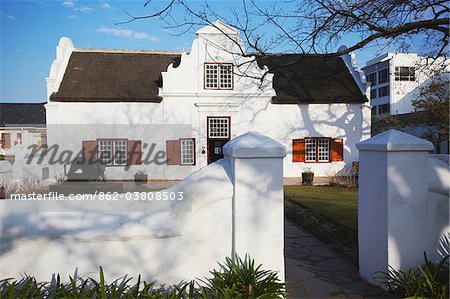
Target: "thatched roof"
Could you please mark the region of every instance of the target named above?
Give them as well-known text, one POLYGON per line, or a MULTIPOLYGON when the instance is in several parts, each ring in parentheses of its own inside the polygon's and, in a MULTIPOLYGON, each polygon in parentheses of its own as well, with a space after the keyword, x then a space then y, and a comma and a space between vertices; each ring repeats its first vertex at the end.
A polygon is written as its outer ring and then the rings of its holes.
POLYGON ((277 104, 299 104, 303 103, 318 104, 341 103, 362 103, 368 101, 367 97, 362 93, 342 58, 338 57, 326 57, 315 55, 304 55, 285 54, 281 55, 270 55, 256 58, 260 66, 267 65, 270 73, 274 73, 273 86, 276 92, 276 96, 272 98, 272 103, 277 104))
MULTIPOLYGON (((181 54, 175 53, 156 52, 106 51, 94 51, 84 50, 73 52, 70 59, 58 92, 51 94, 50 101, 73 102, 81 101, 104 102, 161 102, 162 98, 158 94, 158 87, 162 87, 161 72, 165 72, 172 61, 177 68, 181 58, 181 54)), ((340 57, 325 57, 310 55, 282 55, 271 55, 257 58, 259 66, 267 65, 271 73, 274 73, 273 86, 277 95, 271 100, 275 104, 292 104, 309 103, 313 104, 330 103, 360 103, 368 101, 366 97, 360 90, 344 62, 340 57)))
POLYGON ((159 102, 163 99, 158 95, 158 89, 161 85, 161 72, 166 71, 168 66, 173 62, 179 61, 181 54, 172 53, 134 52, 126 51, 118 52, 104 51, 106 52, 92 51, 76 51, 71 54, 69 62, 60 86, 58 92, 51 95, 50 100, 54 101, 69 102, 87 101, 104 102, 159 102))
POLYGON ((19 125, 30 125, 38 127, 44 127, 46 123, 46 111, 44 105, 46 103, 0 103, 0 127, 12 126, 19 125))

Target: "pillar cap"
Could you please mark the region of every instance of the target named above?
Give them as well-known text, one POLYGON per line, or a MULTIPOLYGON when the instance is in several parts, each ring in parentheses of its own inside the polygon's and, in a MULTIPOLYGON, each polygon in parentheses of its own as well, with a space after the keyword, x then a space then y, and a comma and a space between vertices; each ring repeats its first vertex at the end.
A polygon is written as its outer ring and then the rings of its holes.
POLYGON ((226 143, 224 147, 223 146, 224 154, 227 156, 238 158, 281 158, 286 156, 286 148, 278 142, 271 138, 258 132, 254 131, 250 131, 237 137, 226 143))
POLYGON ((375 136, 367 140, 357 143, 356 146, 360 151, 383 151, 387 152, 394 151, 431 151, 435 148, 432 143, 428 141, 406 133, 393 129, 391 129, 375 136))

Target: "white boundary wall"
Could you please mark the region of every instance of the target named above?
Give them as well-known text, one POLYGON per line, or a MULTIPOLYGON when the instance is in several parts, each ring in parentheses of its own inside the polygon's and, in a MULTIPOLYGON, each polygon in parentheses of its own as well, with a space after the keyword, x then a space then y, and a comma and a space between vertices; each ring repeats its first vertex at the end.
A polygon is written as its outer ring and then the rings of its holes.
POLYGON ((394 130, 390 130, 356 145, 360 152, 358 233, 359 243, 359 258, 360 274, 374 284, 381 282, 372 279, 377 271, 387 272, 390 265, 395 269, 407 270, 416 267, 424 262, 423 253, 427 252, 428 257, 434 261, 439 261, 448 251, 448 239, 450 235, 449 214, 449 201, 450 173, 448 165, 444 162, 430 157, 429 151, 433 150, 433 145, 428 141, 394 130))
POLYGON ((100 264, 104 268, 107 279, 111 280, 126 275, 136 277, 141 273, 146 280, 158 279, 159 283, 176 283, 206 276, 227 256, 251 254, 257 263, 262 263, 265 269, 275 270, 284 281, 284 258, 283 173, 283 159, 286 155, 285 148, 272 139, 255 132, 249 132, 234 139, 225 146, 226 157, 196 172, 166 192, 184 192, 184 201, 146 201, 107 203, 80 203, 75 211, 68 201, 57 205, 58 211, 53 211, 56 203, 0 201, 1 244, 0 259, 0 277, 19 277, 24 273, 35 275, 38 280, 50 280, 53 273, 60 273, 62 278, 77 274, 88 274, 96 278, 100 264))

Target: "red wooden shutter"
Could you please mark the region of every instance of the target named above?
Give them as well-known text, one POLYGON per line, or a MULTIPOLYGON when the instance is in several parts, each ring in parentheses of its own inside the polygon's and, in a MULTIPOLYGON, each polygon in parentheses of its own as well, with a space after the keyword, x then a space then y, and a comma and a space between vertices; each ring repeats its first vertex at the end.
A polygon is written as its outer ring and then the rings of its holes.
POLYGON ((292 154, 293 162, 305 162, 305 140, 303 139, 294 139, 293 142, 293 149, 292 154))
POLYGON ((2 148, 10 148, 11 146, 11 134, 9 133, 2 133, 2 148))
POLYGON ((87 141, 82 141, 82 149, 83 157, 89 158, 92 157, 96 157, 97 153, 97 142, 94 140, 91 140, 87 141))
POLYGON ((180 141, 178 140, 167 140, 166 143, 166 151, 167 165, 180 165, 181 163, 180 143, 180 141))
POLYGON ((344 142, 342 138, 331 139, 331 151, 332 149, 331 160, 333 162, 340 161, 344 161, 344 152, 343 150, 344 142))
POLYGON ((142 142, 139 140, 128 140, 127 146, 128 150, 128 159, 127 164, 130 165, 141 165, 142 163, 142 142))

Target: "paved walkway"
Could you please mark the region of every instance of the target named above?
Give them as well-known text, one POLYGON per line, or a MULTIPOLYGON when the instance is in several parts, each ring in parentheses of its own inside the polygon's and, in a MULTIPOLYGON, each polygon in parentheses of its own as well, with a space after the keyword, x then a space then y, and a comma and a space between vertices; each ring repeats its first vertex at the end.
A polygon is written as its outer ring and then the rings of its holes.
POLYGON ((288 298, 373 298, 382 297, 386 298, 382 290, 371 285, 361 279, 356 269, 344 261, 322 243, 306 232, 294 224, 286 220, 285 225, 285 250, 286 272, 286 279, 288 283, 288 298))

